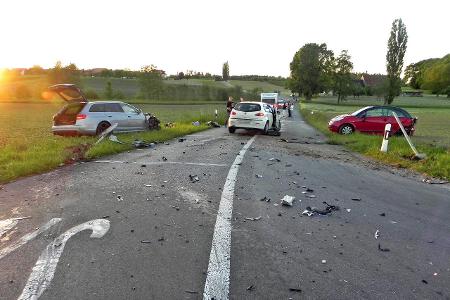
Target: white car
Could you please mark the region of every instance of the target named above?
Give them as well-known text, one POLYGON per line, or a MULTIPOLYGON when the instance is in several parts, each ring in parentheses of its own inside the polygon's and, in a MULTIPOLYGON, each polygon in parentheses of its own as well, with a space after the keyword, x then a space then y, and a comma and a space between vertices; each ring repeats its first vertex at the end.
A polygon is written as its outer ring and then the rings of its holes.
POLYGON ((262 130, 266 134, 273 125, 274 118, 275 114, 275 110, 269 105, 265 103, 261 102, 240 102, 235 105, 230 114, 228 121, 228 129, 230 133, 234 133, 236 129, 255 129, 262 130))

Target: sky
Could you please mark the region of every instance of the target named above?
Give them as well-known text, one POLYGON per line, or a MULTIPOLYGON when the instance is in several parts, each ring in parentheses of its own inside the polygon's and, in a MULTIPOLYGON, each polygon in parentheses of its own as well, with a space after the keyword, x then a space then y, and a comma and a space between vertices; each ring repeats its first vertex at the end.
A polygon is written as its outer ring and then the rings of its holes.
POLYGON ((289 76, 289 65, 295 52, 306 43, 325 43, 336 54, 345 49, 349 51, 356 72, 385 73, 385 57, 392 20, 402 18, 406 26, 409 37, 405 65, 427 58, 444 56, 450 52, 450 17, 450 0, 409 1, 383 0, 370 1, 336 0, 293 1, 283 0, 238 0, 170 0, 148 1, 128 0, 124 1, 112 0, 28 0, 1 0, 0 5, 0 68, 27 67, 37 64, 45 68, 52 67, 58 59, 65 64, 74 63, 80 68, 86 69, 99 67, 139 69, 143 66, 152 64, 172 75, 180 71, 191 70, 221 74, 222 63, 229 61, 231 75, 251 74, 281 76, 289 76))

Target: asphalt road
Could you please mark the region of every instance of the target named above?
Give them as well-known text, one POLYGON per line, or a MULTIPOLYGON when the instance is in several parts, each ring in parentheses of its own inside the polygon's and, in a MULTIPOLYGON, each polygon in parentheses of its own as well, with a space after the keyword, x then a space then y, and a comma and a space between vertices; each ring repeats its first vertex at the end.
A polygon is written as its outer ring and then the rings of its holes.
POLYGON ((418 177, 403 171, 393 170, 350 153, 339 146, 325 144, 326 139, 304 123, 296 112, 294 117, 284 121, 282 137, 256 135, 252 132, 238 131, 230 135, 225 128, 217 128, 186 137, 184 143, 176 140, 152 149, 138 150, 109 157, 97 162, 88 162, 64 167, 46 174, 25 178, 6 185, 0 191, 0 299, 30 298, 33 293, 42 293, 40 299, 198 299, 205 297, 239 299, 345 299, 354 298, 377 299, 450 299, 450 190, 448 185, 426 185, 418 177), (306 216, 301 213, 309 206, 325 209, 324 201, 340 208, 325 216, 306 216), (296 196, 292 206, 280 205, 284 195, 296 196), (26 219, 10 220, 19 217, 31 217, 26 219))

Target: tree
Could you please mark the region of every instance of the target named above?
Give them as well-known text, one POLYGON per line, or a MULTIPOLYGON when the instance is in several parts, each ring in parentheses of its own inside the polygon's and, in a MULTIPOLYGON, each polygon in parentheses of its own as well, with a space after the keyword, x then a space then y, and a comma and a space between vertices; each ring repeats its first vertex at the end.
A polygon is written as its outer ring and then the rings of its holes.
POLYGON ((352 73, 353 66, 350 55, 349 55, 347 50, 343 50, 334 62, 333 77, 332 75, 333 83, 333 89, 334 93, 338 95, 337 103, 339 104, 341 99, 342 100, 348 95, 352 92, 352 85, 353 81, 351 71, 352 73))
POLYGON ((105 98, 108 99, 112 99, 114 94, 114 90, 113 92, 111 81, 108 81, 106 84, 104 95, 105 98))
POLYGON ((401 89, 401 81, 400 77, 403 67, 403 61, 407 46, 408 35, 407 34, 406 27, 401 19, 395 19, 392 24, 390 36, 388 42, 388 49, 386 57, 387 65, 386 63, 387 71, 387 82, 388 80, 387 92, 385 96, 385 104, 391 104, 396 96, 400 95, 401 89))
POLYGON ((327 90, 331 87, 331 79, 334 56, 332 51, 327 49, 326 44, 319 45, 314 43, 309 43, 300 48, 300 50, 296 52, 290 65, 291 74, 288 80, 288 86, 293 93, 303 94, 307 101, 312 99, 313 94, 327 90))
POLYGON ((229 65, 228 61, 223 64, 222 72, 222 76, 224 81, 228 81, 229 77, 229 65))
POLYGON ((50 69, 48 73, 48 78, 50 83, 54 84, 65 83, 70 83, 80 85, 81 83, 80 72, 76 65, 72 63, 64 67, 62 65, 61 61, 57 61, 54 67, 55 68, 50 69))
POLYGON ((159 100, 161 97, 164 89, 163 84, 163 77, 162 77, 165 72, 161 70, 158 70, 156 66, 152 65, 148 65, 141 68, 140 80, 141 92, 143 97, 147 99, 154 99, 159 100))

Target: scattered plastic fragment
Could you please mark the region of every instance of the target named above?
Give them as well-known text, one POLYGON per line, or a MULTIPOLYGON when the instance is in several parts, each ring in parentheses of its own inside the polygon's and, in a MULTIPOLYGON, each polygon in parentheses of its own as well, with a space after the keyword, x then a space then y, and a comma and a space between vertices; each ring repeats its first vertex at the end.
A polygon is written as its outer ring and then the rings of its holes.
POLYGON ((133 147, 138 148, 148 148, 148 147, 152 148, 154 147, 154 143, 148 143, 142 140, 134 140, 132 144, 133 147))
POLYGON ((285 195, 281 200, 282 205, 288 206, 292 206, 293 204, 293 200, 296 198, 293 196, 285 195))
POLYGON ((351 209, 347 208, 346 211, 350 213, 351 211, 351 209))
POLYGON ((192 183, 193 182, 198 182, 199 181, 199 177, 196 175, 189 175, 189 177, 192 183))
POLYGON ((269 161, 274 161, 281 162, 281 160, 277 158, 270 158, 269 161))
POLYGON ((449 181, 443 180, 438 180, 428 179, 424 178, 423 180, 422 178, 422 182, 429 184, 445 184, 449 183, 449 181))
POLYGON ((361 201, 361 198, 351 198, 351 200, 356 201, 361 201))
POLYGON ((248 286, 247 289, 248 291, 252 291, 254 288, 254 286, 252 285, 248 286))
POLYGON ((289 291, 298 292, 302 292, 302 290, 298 288, 289 288, 289 291))
POLYGON ((162 158, 163 161, 167 161, 168 160, 164 155, 162 158))
POLYGON ((145 187, 151 187, 153 186, 149 184, 145 184, 145 187))
POLYGON ((326 264, 327 261, 325 260, 320 261, 323 263, 321 264, 326 264))
POLYGON ((378 246, 378 250, 384 252, 388 252, 391 250, 387 248, 382 248, 379 242, 378 246))
POLYGON ((189 290, 185 290, 186 293, 193 294, 198 294, 198 292, 196 291, 189 290))
POLYGON ((179 137, 178 142, 183 142, 187 139, 185 138, 180 138, 179 137))
POLYGON ((378 239, 379 235, 380 237, 379 230, 376 230, 375 234, 374 235, 375 239, 378 239))
POLYGON ((124 198, 120 195, 118 195, 117 198, 118 201, 122 201, 123 199, 124 198))
POLYGON ((261 216, 257 216, 259 217, 245 217, 245 220, 253 221, 257 221, 261 219, 261 216))
POLYGON ((211 127, 219 128, 220 126, 217 122, 213 121, 209 121, 208 120, 207 125, 211 127))
POLYGON ((147 240, 141 240, 141 243, 151 243, 151 241, 147 240))
POLYGON ((304 215, 306 215, 310 217, 316 215, 316 214, 321 215, 327 215, 331 213, 332 211, 336 211, 339 210, 339 207, 334 205, 330 205, 324 201, 323 203, 326 205, 326 208, 322 210, 315 207, 306 207, 306 209, 301 213, 304 215))
POLYGON ((387 215, 384 213, 379 214, 380 216, 385 217, 387 215))
POLYGON ((255 177, 258 178, 263 178, 263 176, 258 174, 256 174, 255 177))
POLYGON ((425 280, 422 280, 422 283, 427 284, 429 283, 425 280))
POLYGON ((191 125, 196 126, 200 126, 200 122, 198 121, 196 121, 191 123, 193 124, 191 125))

